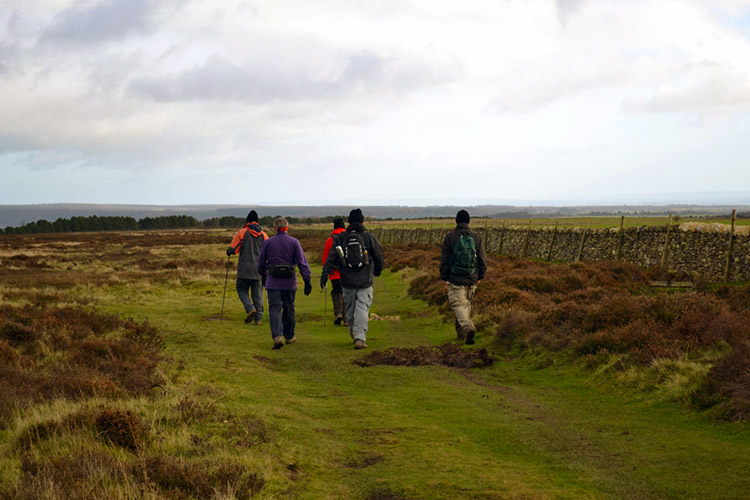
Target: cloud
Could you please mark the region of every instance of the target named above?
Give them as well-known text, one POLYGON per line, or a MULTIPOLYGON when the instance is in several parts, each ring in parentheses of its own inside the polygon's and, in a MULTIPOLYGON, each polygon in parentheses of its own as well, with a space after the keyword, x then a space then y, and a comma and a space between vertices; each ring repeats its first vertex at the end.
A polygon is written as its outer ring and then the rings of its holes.
POLYGON ((589 1, 587 0, 556 0, 556 5, 559 19, 562 24, 565 24, 568 18, 582 8, 583 5, 589 1))
POLYGON ((128 35, 148 32, 153 29, 152 14, 158 5, 156 0, 104 0, 93 5, 81 6, 74 5, 58 13, 42 34, 41 41, 51 43, 95 43, 116 40, 128 35))
POLYGON ((378 94, 391 91, 404 92, 427 86, 443 83, 451 78, 450 74, 437 72, 420 63, 387 59, 372 52, 357 52, 346 56, 342 62, 342 69, 334 74, 316 75, 302 67, 291 68, 284 64, 276 64, 260 61, 250 61, 241 64, 229 61, 221 56, 214 54, 204 63, 179 73, 160 77, 145 77, 134 80, 128 89, 135 95, 166 102, 214 100, 242 102, 248 104, 261 104, 276 101, 294 101, 344 99, 356 92, 372 92, 374 97, 378 94))
POLYGON ((691 112, 701 114, 731 114, 750 111, 750 73, 744 69, 708 61, 698 65, 685 67, 683 75, 675 82, 665 83, 649 95, 631 98, 625 101, 624 107, 627 111, 657 113, 678 113, 691 112))

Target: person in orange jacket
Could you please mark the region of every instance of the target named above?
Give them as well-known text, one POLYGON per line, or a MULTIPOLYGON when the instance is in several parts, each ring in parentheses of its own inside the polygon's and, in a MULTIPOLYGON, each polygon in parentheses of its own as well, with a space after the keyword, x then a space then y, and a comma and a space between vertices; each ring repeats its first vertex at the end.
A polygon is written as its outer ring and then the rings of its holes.
POLYGON ((246 217, 246 224, 235 235, 226 252, 228 256, 239 254, 237 270, 236 290, 246 312, 245 323, 253 322, 257 325, 262 324, 263 310, 263 278, 259 272, 257 266, 261 245, 268 237, 258 223, 258 216, 255 210, 251 210, 246 217))
MULTIPOLYGON (((343 297, 343 290, 341 286, 340 275, 338 269, 334 268, 329 277, 332 286, 331 295, 335 319, 333 324, 348 326, 346 315, 346 310, 343 297)), ((325 264, 327 258, 332 248, 334 237, 335 236, 345 231, 345 225, 342 217, 333 219, 333 230, 330 237, 326 240, 322 256, 322 263, 325 264)))

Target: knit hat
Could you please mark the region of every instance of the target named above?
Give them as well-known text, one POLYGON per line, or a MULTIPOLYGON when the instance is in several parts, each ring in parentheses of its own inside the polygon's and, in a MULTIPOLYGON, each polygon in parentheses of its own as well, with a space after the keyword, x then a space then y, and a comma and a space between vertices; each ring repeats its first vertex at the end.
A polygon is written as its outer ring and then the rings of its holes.
POLYGON ((465 210, 462 209, 457 212, 456 217, 456 222, 459 223, 469 223, 470 221, 470 217, 469 213, 465 210))
POLYGON ((364 221, 364 216, 361 210, 361 209, 358 208, 356 209, 351 210, 348 219, 349 224, 353 223, 363 223, 364 221))
POLYGON ((334 229, 344 228, 345 226, 344 221, 342 217, 338 217, 333 219, 333 225, 334 229))
POLYGON ((287 220, 283 217, 280 217, 274 220, 274 229, 277 230, 288 228, 289 224, 287 220))
POLYGON ((246 218, 246 222, 250 223, 253 222, 258 222, 258 216, 256 211, 255 210, 251 210, 248 214, 246 218))

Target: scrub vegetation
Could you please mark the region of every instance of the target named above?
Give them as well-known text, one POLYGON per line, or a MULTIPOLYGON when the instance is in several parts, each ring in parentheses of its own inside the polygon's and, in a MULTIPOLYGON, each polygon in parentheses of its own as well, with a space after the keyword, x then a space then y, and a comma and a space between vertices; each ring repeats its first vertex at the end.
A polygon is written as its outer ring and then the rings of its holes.
MULTIPOLYGON (((477 295, 478 344, 470 350, 456 342, 443 284, 436 277, 438 248, 386 245, 386 262, 392 267, 377 280, 367 350, 355 352, 345 328, 332 326, 332 315, 323 322, 324 293, 298 294, 298 343, 273 352, 268 326, 247 325, 234 291, 231 260, 223 322, 219 320, 227 259, 223 252, 234 230, 0 235, 0 499, 157 499, 340 498, 363 499, 741 498, 750 487, 749 371, 748 288, 699 284, 695 290, 658 292, 649 287, 650 272, 624 263, 551 264, 492 256, 488 274, 477 295)), ((324 240, 297 233, 312 263, 319 261, 324 240)))

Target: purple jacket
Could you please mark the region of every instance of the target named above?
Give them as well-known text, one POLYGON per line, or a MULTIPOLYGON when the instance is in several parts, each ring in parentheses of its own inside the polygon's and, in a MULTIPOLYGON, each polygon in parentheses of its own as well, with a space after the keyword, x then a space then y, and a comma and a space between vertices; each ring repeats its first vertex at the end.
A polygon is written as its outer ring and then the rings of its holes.
POLYGON ((311 281, 311 271, 301 246, 298 240, 290 236, 285 232, 278 232, 263 242, 258 259, 258 270, 261 275, 267 275, 266 280, 266 288, 273 290, 297 290, 297 281, 296 277, 286 278, 275 278, 269 274, 267 274, 267 270, 273 265, 283 263, 297 265, 304 281, 311 281))

